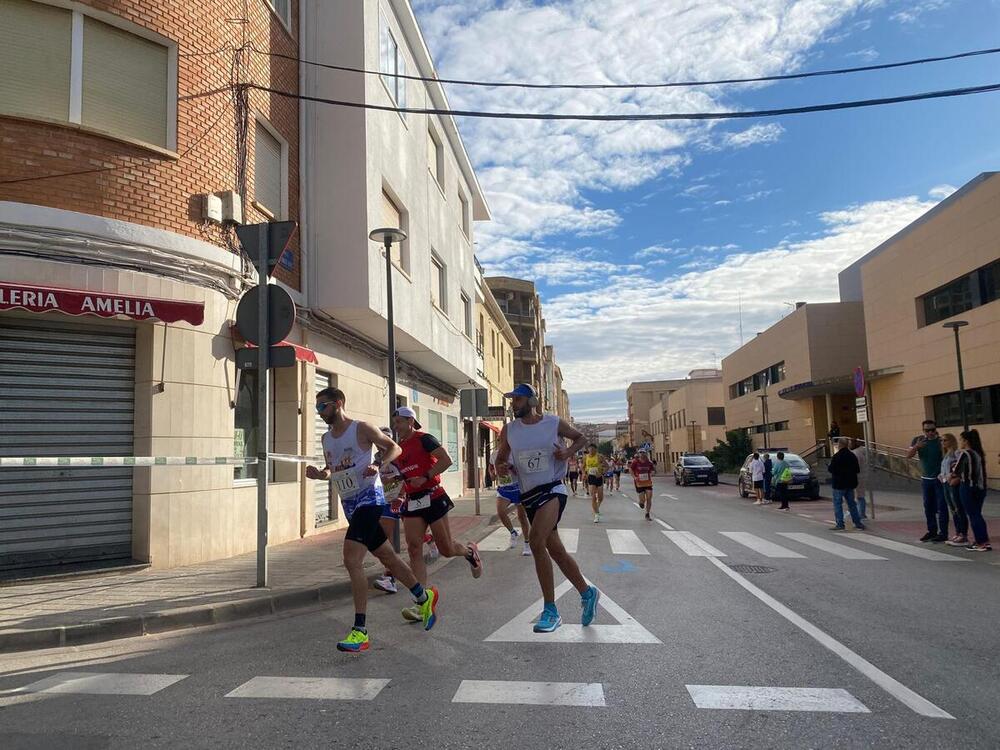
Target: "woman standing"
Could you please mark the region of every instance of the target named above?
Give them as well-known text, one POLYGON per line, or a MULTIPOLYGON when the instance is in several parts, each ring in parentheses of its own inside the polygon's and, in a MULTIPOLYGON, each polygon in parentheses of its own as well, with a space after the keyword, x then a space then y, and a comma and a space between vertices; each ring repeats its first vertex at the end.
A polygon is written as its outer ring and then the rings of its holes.
POLYGON ((982 513, 986 492, 985 458, 980 436, 976 429, 960 433, 960 449, 956 463, 951 475, 959 480, 959 495, 976 542, 966 548, 978 552, 992 551, 986 523, 982 513))
POLYGON ((941 438, 943 454, 939 479, 942 483, 947 504, 952 513, 956 534, 945 543, 950 546, 968 546, 968 519, 961 502, 959 490, 959 480, 951 476, 953 470, 958 459, 958 441, 953 433, 944 433, 941 438))

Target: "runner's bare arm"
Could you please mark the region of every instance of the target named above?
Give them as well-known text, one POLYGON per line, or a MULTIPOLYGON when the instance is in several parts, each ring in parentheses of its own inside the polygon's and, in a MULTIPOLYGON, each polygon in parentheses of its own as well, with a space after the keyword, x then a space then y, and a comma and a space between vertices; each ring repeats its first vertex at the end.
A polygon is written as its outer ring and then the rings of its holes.
POLYGON ((499 436, 494 465, 498 474, 503 474, 509 466, 510 450, 510 446, 507 439, 507 427, 506 423, 502 428, 499 436))
POLYGON ((430 479, 445 472, 452 466, 453 462, 446 449, 442 446, 434 450, 431 454, 438 460, 427 472, 427 478, 430 479))
POLYGON ((401 449, 399 445, 371 423, 363 422, 359 424, 359 433, 363 439, 375 445, 382 452, 382 462, 380 468, 386 468, 397 458, 401 455, 401 449))
POLYGON ((576 454, 577 451, 581 450, 586 443, 586 439, 584 435, 563 419, 560 419, 558 431, 558 436, 572 441, 570 446, 561 448, 554 452, 557 460, 566 460, 570 457, 576 454))

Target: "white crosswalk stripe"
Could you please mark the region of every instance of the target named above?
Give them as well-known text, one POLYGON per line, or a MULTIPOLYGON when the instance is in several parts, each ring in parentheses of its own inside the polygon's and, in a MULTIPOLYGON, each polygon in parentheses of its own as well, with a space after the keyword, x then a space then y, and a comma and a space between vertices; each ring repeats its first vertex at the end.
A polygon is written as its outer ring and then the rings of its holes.
POLYGON ((21 688, 18 692, 31 693, 52 693, 102 695, 135 695, 150 696, 186 678, 188 675, 160 674, 125 673, 61 672, 21 688))
POLYGON ((463 680, 452 700, 453 703, 474 703, 605 707, 605 702, 603 687, 601 683, 570 683, 548 682, 497 681, 463 680))
POLYGON ((769 558, 804 558, 805 556, 799 553, 750 533, 744 532, 718 532, 721 534, 769 558))
POLYGON ((560 528, 558 530, 559 535, 567 551, 574 554, 577 552, 579 543, 579 536, 580 530, 577 528, 560 528))
POLYGON ((374 700, 390 680, 385 679, 260 676, 255 677, 229 693, 224 697, 231 698, 305 699, 320 700, 374 700))
POLYGON ((504 551, 510 549, 510 533, 506 528, 501 526, 477 544, 480 551, 504 551))
POLYGON ((833 712, 844 713, 871 713, 867 707, 847 691, 842 689, 703 685, 687 685, 688 692, 697 707, 711 709, 736 709, 749 710, 833 712))
POLYGON ((852 541, 859 541, 924 559, 939 562, 969 562, 968 558, 963 558, 900 542, 868 534, 855 534, 850 537, 852 541))
POLYGON ((858 549, 834 542, 828 539, 805 533, 789 532, 779 532, 780 535, 805 545, 813 547, 845 559, 858 560, 886 560, 886 558, 871 554, 858 549))
POLYGON ((727 555, 693 534, 685 531, 663 531, 662 533, 684 552, 690 556, 713 557, 724 557, 727 555))
POLYGON ((634 531, 630 530, 616 529, 607 529, 606 531, 611 548, 612 554, 643 555, 649 555, 649 551, 642 542, 634 531))

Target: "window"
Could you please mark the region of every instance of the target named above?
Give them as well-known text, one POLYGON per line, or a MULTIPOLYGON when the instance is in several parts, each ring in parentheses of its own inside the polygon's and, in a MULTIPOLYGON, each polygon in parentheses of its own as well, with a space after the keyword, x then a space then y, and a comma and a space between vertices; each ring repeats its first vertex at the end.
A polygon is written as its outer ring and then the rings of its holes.
POLYGON ((428 127, 428 166, 429 170, 436 180, 439 186, 443 188, 445 183, 444 170, 444 154, 442 145, 440 140, 433 129, 428 127))
POLYGON ((82 13, 26 0, 3 0, 0 31, 0 112, 78 124, 110 135, 167 149, 176 149, 176 49, 151 38, 157 35, 140 30, 136 33, 99 21, 82 13))
POLYGON ((709 426, 725 426, 725 411, 724 407, 707 407, 707 421, 709 426))
POLYGON ((447 312, 447 286, 446 267, 443 261, 432 251, 431 263, 432 267, 431 290, 431 302, 443 312, 447 312))
POLYGON ((929 293, 918 299, 918 308, 922 318, 921 325, 926 326, 1000 299, 1000 261, 995 261, 945 285, 929 293))
POLYGON ((471 339, 472 337, 472 310, 471 301, 468 295, 463 292, 460 295, 462 304, 463 316, 464 334, 471 339))
MULTIPOLYGON (((382 221, 384 227, 394 227, 400 229, 408 234, 408 214, 401 208, 399 203, 383 188, 382 197, 382 221)), ((399 268, 408 273, 410 269, 409 256, 409 240, 405 240, 401 243, 393 243, 392 248, 392 262, 399 268)))
POLYGON ((444 445, 444 436, 442 430, 442 413, 432 410, 428 410, 427 433, 435 437, 444 445))
MULTIPOLYGON (((234 457, 255 457, 259 449, 259 443, 257 405, 257 381, 256 372, 252 370, 240 371, 237 397, 234 412, 234 457)), ((251 465, 238 465, 234 467, 234 480, 256 479, 258 475, 256 463, 251 465)), ((269 420, 273 430, 275 426, 274 413, 274 382, 272 378, 270 386, 269 420)), ((273 433, 270 440, 273 444, 273 433)))
POLYGON ((469 210, 469 204, 463 193, 459 191, 458 195, 460 210, 460 219, 462 230, 467 238, 471 238, 471 224, 469 210))
MULTIPOLYGON (((1000 422, 1000 384, 966 390, 966 409, 970 425, 995 424, 1000 422)), ((956 391, 932 396, 933 418, 939 427, 963 427, 959 395, 956 391)))
POLYGON ((267 0, 268 3, 286 27, 290 27, 291 23, 290 9, 290 0, 267 0))
POLYGON ((733 399, 737 398, 738 394, 737 389, 737 385, 733 384, 729 386, 729 399, 733 399))
POLYGON ((275 219, 281 220, 285 219, 285 207, 287 192, 287 147, 264 121, 257 119, 255 129, 254 152, 254 203, 261 209, 275 219))
POLYGON ((452 465, 448 468, 447 472, 454 472, 459 471, 458 438, 458 418, 450 415, 447 418, 447 432, 445 446, 449 455, 452 459, 452 465))
POLYGON ((497 342, 497 338, 495 330, 491 330, 491 356, 496 358, 497 354, 497 348, 496 346, 497 342))
POLYGON ((381 79, 397 107, 406 108, 406 79, 399 77, 406 75, 405 59, 399 46, 389 27, 388 21, 384 15, 380 15, 380 67, 381 79))

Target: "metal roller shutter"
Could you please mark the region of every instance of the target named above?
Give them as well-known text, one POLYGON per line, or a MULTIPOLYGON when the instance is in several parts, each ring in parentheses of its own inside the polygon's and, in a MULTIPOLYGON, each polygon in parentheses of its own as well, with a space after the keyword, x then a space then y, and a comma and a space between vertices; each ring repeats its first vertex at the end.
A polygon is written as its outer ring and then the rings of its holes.
MULTIPOLYGON (((4 456, 133 456, 133 424, 135 336, 131 328, 2 317, 0 321, 0 452, 4 456)), ((132 468, 5 468, 0 470, 0 570, 103 560, 131 558, 132 524, 132 468)))
MULTIPOLYGON (((328 481, 314 481, 314 496, 315 526, 319 526, 336 520, 338 516, 338 508, 337 499, 332 489, 332 483, 328 481)), ((328 426, 314 410, 314 421, 315 449, 313 455, 322 455, 322 436, 328 430, 328 426)), ((316 376, 314 393, 317 394, 324 389, 333 385, 332 375, 316 371, 316 376)))

